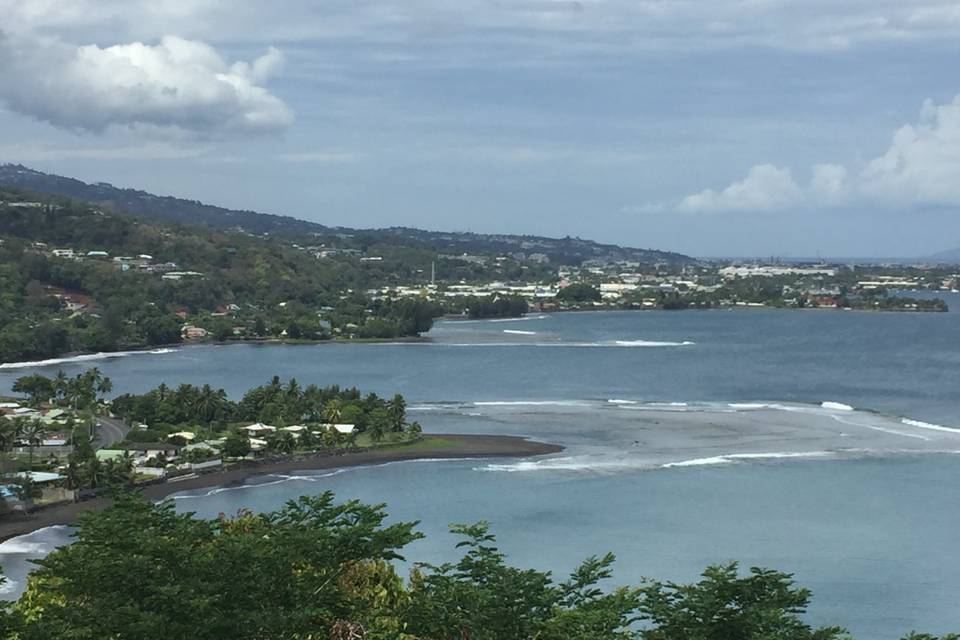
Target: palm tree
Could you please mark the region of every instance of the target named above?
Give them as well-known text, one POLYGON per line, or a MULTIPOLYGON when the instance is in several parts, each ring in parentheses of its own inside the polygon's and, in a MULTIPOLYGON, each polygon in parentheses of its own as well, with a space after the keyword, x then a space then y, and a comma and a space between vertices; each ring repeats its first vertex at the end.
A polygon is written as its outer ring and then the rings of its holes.
POLYGON ((378 442, 382 440, 387 430, 388 424, 387 417, 379 410, 373 413, 367 429, 373 442, 378 442))
POLYGON ((66 373, 62 370, 59 369, 54 379, 54 390, 58 405, 65 400, 67 394, 69 379, 66 373))
POLYGON ((11 450, 17 439, 19 427, 16 423, 4 417, 0 417, 0 476, 3 476, 3 466, 2 462, 6 457, 6 453, 11 450))
POLYGON ((303 391, 302 397, 308 420, 312 422, 319 422, 322 418, 322 413, 323 393, 318 386, 314 384, 310 384, 303 391))
POLYGON ((197 413, 200 417, 204 424, 209 425, 216 418, 227 399, 224 389, 214 390, 209 384, 205 384, 200 390, 196 397, 195 408, 197 413))
POLYGON ((102 484, 105 478, 104 470, 104 466, 96 456, 93 456, 86 461, 85 468, 86 477, 88 488, 92 489, 96 488, 102 484))
POLYGON ((325 403, 322 414, 325 421, 331 424, 335 424, 339 422, 342 412, 342 403, 337 399, 335 398, 325 403))
POLYGON ((103 377, 97 382, 96 389, 101 398, 101 401, 105 400, 106 395, 112 391, 113 387, 112 380, 108 377, 103 377))
POLYGON ((405 401, 402 395, 396 394, 389 402, 387 406, 387 411, 389 415, 391 429, 396 432, 402 431, 404 426, 406 405, 405 401))
POLYGON ((38 419, 33 419, 21 426, 20 431, 20 438, 28 443, 29 461, 29 467, 32 471, 33 466, 34 452, 34 447, 39 445, 42 441, 46 429, 44 424, 38 419))

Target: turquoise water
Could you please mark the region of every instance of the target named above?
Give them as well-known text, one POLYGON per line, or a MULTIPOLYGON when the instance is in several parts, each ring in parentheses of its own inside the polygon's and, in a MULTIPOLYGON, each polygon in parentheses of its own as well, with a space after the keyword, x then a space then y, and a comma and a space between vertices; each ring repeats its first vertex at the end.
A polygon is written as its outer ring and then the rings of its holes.
MULTIPOLYGON (((159 383, 212 382, 234 395, 277 374, 307 383, 352 385, 386 394, 401 391, 425 430, 524 434, 566 444, 568 450, 543 464, 514 461, 414 462, 310 476, 264 478, 264 486, 179 496, 177 507, 209 515, 246 506, 266 510, 299 493, 333 489, 340 497, 387 503, 395 519, 419 519, 428 538, 409 547, 408 558, 434 561, 453 557, 453 539, 444 533, 447 523, 488 519, 515 563, 567 571, 583 556, 613 550, 618 556, 616 582, 636 582, 642 576, 690 580, 705 564, 733 560, 791 571, 815 593, 811 620, 847 625, 859 638, 896 638, 913 628, 934 632, 960 630, 960 556, 954 545, 960 519, 960 455, 960 435, 942 428, 960 427, 960 326, 957 314, 913 314, 810 311, 735 310, 731 311, 556 314, 511 322, 441 323, 431 334, 432 344, 190 347, 171 352, 52 364, 38 370, 74 372, 95 364, 113 378, 118 392, 143 390, 159 383), (755 430, 765 435, 745 449, 724 449, 755 430), (811 455, 810 459, 744 457, 744 453, 811 455), (823 401, 849 405, 868 412, 820 408, 823 401), (692 466, 662 468, 663 461, 692 461, 692 466), (710 428, 730 437, 715 445, 710 428), (902 417, 929 423, 925 428, 903 423, 902 417), (920 454, 915 446, 942 452, 920 454)), ((20 583, 25 558, 65 539, 66 532, 54 529, 6 544, 0 561, 20 583)), ((32 368, 0 370, 1 388, 32 368)))

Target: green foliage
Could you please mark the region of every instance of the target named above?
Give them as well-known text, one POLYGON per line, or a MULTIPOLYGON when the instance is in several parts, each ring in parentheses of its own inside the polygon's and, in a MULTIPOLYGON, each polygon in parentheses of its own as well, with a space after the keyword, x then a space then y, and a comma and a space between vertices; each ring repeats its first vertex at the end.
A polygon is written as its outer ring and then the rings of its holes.
POLYGON ((519 296, 499 296, 491 300, 487 298, 469 298, 466 304, 467 315, 472 319, 520 317, 528 311, 528 305, 527 300, 519 296))
POLYGON ((599 302, 601 299, 600 291, 595 287, 586 283, 575 283, 561 289, 557 294, 556 299, 561 302, 577 304, 577 303, 594 302, 599 302))
MULTIPOLYGON (((25 621, 18 640, 85 638, 257 639, 320 638, 338 621, 351 621, 367 626, 377 622, 369 607, 371 596, 356 597, 363 581, 355 578, 358 564, 398 559, 397 550, 418 537, 410 523, 384 524, 385 514, 378 508, 351 502, 335 504, 330 493, 290 501, 278 511, 262 514, 243 512, 232 518, 201 520, 175 513, 170 502, 154 505, 136 496, 123 496, 103 513, 83 515, 75 542, 41 559, 14 611, 25 621)), ((381 565, 379 574, 369 574, 366 592, 395 587, 396 579, 390 567, 381 565)))
MULTIPOLYGON (((406 405, 403 397, 398 394, 388 401, 371 394, 364 396, 355 388, 343 389, 336 385, 322 388, 312 384, 302 388, 295 378, 283 383, 277 376, 268 383, 248 390, 239 402, 231 401, 222 389, 216 390, 207 384, 200 387, 182 383, 175 390, 163 385, 144 394, 122 394, 111 402, 111 411, 131 422, 150 424, 148 431, 131 431, 127 439, 146 442, 164 440, 169 433, 197 424, 213 427, 230 422, 260 422, 289 425, 301 423, 344 422, 356 425, 360 431, 374 423, 385 432, 401 432, 406 424, 406 405)), ((289 448, 284 442, 281 448, 289 448)))
POLYGON ((251 446, 248 438, 238 433, 234 432, 226 437, 222 450, 223 454, 229 457, 236 458, 244 457, 249 454, 251 450, 251 446))
POLYGON ((36 406, 51 401, 60 406, 82 409, 96 408, 97 403, 103 401, 113 388, 111 379, 103 375, 97 367, 93 367, 69 379, 62 370, 52 379, 39 374, 33 374, 17 378, 12 388, 16 392, 29 394, 31 403, 36 406))
MULTIPOLYGON (((341 640, 345 639, 394 640, 837 640, 847 637, 839 627, 812 628, 802 620, 811 593, 793 584, 791 575, 754 567, 742 577, 734 564, 709 567, 697 583, 646 581, 640 588, 605 588, 615 560, 611 554, 586 559, 566 580, 556 583, 549 572, 508 566, 486 523, 451 527, 465 539, 457 545, 465 553, 459 561, 440 565, 415 564, 405 585, 392 566, 404 546, 421 537, 410 523, 387 524, 382 505, 368 506, 352 501, 336 505, 330 492, 290 501, 277 511, 204 520, 175 512, 171 502, 150 503, 137 494, 119 494, 111 508, 81 515, 75 543, 52 551, 29 577, 26 591, 12 607, 0 602, 0 638, 7 640, 166 638, 172 640, 341 640)), ((960 640, 956 633, 941 636, 911 633, 904 640, 960 640)))
POLYGON ((691 584, 651 581, 642 588, 641 619, 651 623, 652 628, 642 630, 641 637, 645 640, 674 640, 681 637, 696 640, 766 640, 770 638, 781 640, 833 640, 845 637, 841 627, 810 628, 800 617, 805 611, 811 596, 809 590, 793 587, 792 575, 764 569, 751 568, 748 576, 739 577, 736 562, 721 566, 707 568, 699 582, 691 584))

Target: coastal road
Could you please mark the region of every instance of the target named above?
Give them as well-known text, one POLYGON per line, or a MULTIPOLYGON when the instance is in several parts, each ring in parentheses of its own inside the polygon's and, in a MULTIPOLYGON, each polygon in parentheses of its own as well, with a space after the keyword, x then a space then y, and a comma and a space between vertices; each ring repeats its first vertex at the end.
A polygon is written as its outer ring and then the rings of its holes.
POLYGON ((97 417, 97 427, 95 435, 92 442, 94 449, 99 449, 114 442, 124 439, 130 428, 120 420, 106 416, 97 417))

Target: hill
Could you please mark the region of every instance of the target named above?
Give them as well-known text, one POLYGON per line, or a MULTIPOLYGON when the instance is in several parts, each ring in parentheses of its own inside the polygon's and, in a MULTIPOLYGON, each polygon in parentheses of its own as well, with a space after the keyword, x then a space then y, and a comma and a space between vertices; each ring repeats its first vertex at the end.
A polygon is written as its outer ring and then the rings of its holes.
POLYGON ((118 187, 102 182, 90 184, 76 179, 40 172, 18 164, 2 164, 0 168, 0 186, 14 187, 39 193, 64 196, 95 203, 106 210, 126 212, 145 220, 204 225, 217 230, 239 229, 255 235, 268 235, 301 242, 308 236, 312 242, 332 237, 354 236, 366 243, 396 243, 444 253, 502 253, 541 256, 556 264, 580 264, 586 260, 682 263, 693 262, 692 258, 678 253, 605 244, 578 238, 551 238, 539 236, 428 231, 401 227, 361 230, 342 227, 332 227, 291 217, 244 210, 234 210, 170 196, 160 196, 139 190, 118 187))
POLYGON ((322 259, 310 248, 238 232, 147 221, 123 214, 104 211, 94 203, 0 187, 0 362, 42 358, 73 352, 110 351, 168 344, 185 338, 250 339, 325 339, 335 337, 387 338, 416 335, 430 328, 431 318, 443 311, 423 299, 377 300, 364 293, 370 289, 421 279, 434 254, 399 246, 368 263, 360 254, 345 251, 322 259))

